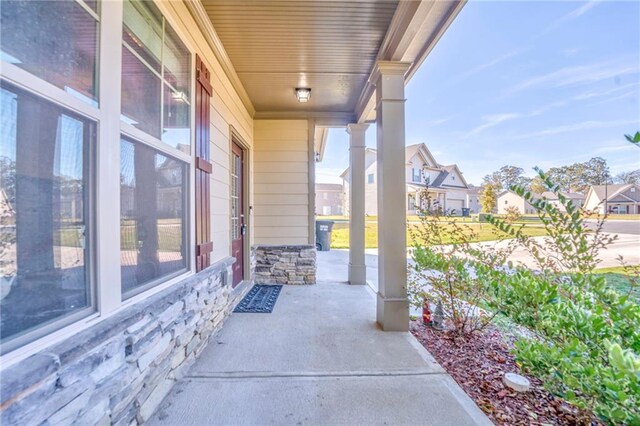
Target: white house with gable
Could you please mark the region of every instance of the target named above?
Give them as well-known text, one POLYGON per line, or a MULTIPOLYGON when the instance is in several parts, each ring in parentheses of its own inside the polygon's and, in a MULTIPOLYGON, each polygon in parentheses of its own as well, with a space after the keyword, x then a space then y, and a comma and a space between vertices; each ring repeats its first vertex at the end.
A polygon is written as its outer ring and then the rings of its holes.
MULTIPOLYGON (((444 166, 437 162, 424 143, 406 146, 405 154, 406 160, 405 168, 406 180, 406 204, 407 214, 416 214, 420 207, 420 200, 422 192, 426 190, 434 206, 442 208, 445 212, 455 215, 461 215, 463 210, 471 207, 470 188, 457 165, 453 164, 444 166)), ((377 202, 377 150, 367 147, 365 154, 365 168, 366 172, 365 185, 365 213, 370 216, 378 215, 377 202)), ((345 200, 349 200, 349 167, 341 174, 345 193, 345 200)), ((345 212, 349 211, 348 202, 345 202, 345 212)))

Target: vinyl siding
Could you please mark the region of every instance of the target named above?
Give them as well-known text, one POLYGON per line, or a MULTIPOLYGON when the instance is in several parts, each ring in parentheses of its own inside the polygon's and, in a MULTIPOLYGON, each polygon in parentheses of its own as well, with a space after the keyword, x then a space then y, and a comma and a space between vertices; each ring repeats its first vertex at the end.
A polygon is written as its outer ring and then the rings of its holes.
POLYGON ((255 120, 254 125, 254 161, 255 167, 254 204, 255 244, 309 244, 309 157, 308 147, 309 127, 307 120, 255 120))

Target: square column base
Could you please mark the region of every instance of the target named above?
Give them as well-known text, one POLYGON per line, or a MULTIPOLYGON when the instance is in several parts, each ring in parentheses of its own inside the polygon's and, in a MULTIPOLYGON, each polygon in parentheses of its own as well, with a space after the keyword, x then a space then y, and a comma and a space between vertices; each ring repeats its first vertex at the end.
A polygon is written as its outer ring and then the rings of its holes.
POLYGON ((385 298, 379 293, 377 293, 377 321, 380 325, 383 331, 396 331, 405 332, 409 330, 409 323, 410 319, 409 314, 409 301, 406 299, 399 299, 385 298))
POLYGON ((349 284, 354 285, 366 285, 366 265, 354 265, 349 262, 349 274, 348 281, 349 279, 349 284))

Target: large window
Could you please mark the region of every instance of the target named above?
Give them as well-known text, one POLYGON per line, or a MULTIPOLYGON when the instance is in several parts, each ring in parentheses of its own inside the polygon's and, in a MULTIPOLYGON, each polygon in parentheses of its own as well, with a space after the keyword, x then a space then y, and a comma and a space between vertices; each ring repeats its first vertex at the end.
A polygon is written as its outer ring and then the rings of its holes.
POLYGON ((185 240, 185 228, 187 167, 184 163, 161 153, 143 144, 124 139, 121 142, 121 187, 120 191, 121 205, 121 262, 122 292, 125 298, 144 289, 161 278, 185 270, 187 266, 185 240))
POLYGON ((99 26, 96 2, 64 1, 3 0, 0 9, 0 59, 7 63, 13 64, 47 81, 90 104, 97 105, 98 98, 97 83, 98 34, 99 26))
POLYGON ((191 57, 189 52, 152 2, 126 1, 124 7, 123 41, 122 60, 122 117, 123 121, 134 126, 169 145, 189 154, 190 136, 190 81, 191 57))
POLYGON ((36 329, 62 319, 70 321, 87 311, 92 305, 90 262, 91 232, 91 205, 89 196, 91 188, 92 158, 95 142, 95 124, 65 109, 27 93, 3 82, 0 89, 1 120, 0 134, 0 331, 3 352, 17 345, 36 329))
POLYGON ((190 156, 190 79, 191 55, 153 2, 125 1, 124 6, 122 63, 122 121, 143 131, 151 137, 140 141, 125 137, 121 142, 121 282, 123 299, 132 296, 186 269, 188 264, 185 251, 187 246, 186 222, 187 212, 186 190, 188 165, 184 160, 185 155, 190 156))
POLYGON ((57 338, 70 330, 56 331, 96 313, 108 314, 120 308, 122 301, 189 270, 189 183, 193 173, 191 151, 192 55, 152 1, 46 0, 3 0, 0 9, 0 352, 4 353, 54 332, 57 338), (122 72, 122 87, 112 87, 112 72, 122 72), (122 26, 100 24, 122 16, 122 26), (109 120, 120 113, 120 126, 109 120), (119 156, 121 169, 112 166, 119 156))

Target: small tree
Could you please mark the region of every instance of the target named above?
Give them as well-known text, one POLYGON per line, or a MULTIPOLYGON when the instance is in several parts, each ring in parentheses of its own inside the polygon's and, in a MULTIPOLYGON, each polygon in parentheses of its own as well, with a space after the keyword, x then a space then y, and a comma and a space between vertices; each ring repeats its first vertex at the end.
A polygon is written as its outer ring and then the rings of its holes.
POLYGON ((482 212, 489 213, 494 212, 497 204, 497 193, 498 189, 494 183, 488 183, 484 185, 480 194, 480 201, 482 208, 482 212))
POLYGON ((506 213, 505 220, 506 223, 512 224, 519 220, 521 217, 521 213, 518 207, 516 206, 510 206, 505 209, 506 213))

